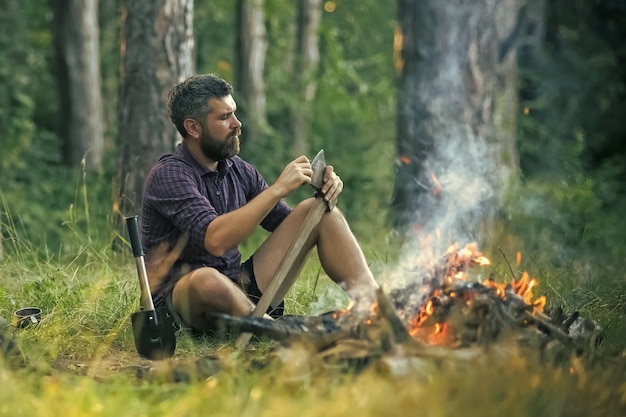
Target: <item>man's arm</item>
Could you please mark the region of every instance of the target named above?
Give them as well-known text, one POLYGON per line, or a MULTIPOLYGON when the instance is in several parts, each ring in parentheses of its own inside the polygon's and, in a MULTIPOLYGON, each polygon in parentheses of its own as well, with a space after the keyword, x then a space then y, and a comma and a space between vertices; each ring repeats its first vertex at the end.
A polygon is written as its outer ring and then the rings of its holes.
POLYGON ((304 184, 308 184, 311 180, 312 172, 310 163, 305 156, 300 156, 286 166, 275 183, 263 191, 245 205, 231 212, 216 217, 208 226, 205 234, 204 243, 205 250, 214 256, 220 257, 228 250, 237 246, 253 233, 256 228, 278 202, 304 184))

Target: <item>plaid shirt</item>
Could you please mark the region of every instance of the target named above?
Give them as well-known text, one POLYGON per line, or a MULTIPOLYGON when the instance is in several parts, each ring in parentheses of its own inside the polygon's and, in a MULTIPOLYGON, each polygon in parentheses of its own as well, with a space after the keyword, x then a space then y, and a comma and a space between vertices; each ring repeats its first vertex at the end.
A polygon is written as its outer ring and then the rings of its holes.
MULTIPOLYGON (((143 197, 141 230, 143 243, 148 259, 151 250, 164 241, 173 247, 184 232, 189 233, 189 240, 181 255, 161 284, 156 288, 151 288, 155 305, 161 305, 164 297, 174 286, 180 275, 182 269, 195 269, 206 266, 215 268, 232 280, 236 279, 240 271, 241 255, 237 247, 230 249, 221 257, 216 257, 207 252, 204 248, 205 233, 210 222, 218 216, 237 209, 244 205, 268 187, 266 182, 256 168, 237 156, 220 162, 217 171, 212 171, 196 161, 184 143, 180 143, 173 154, 164 155, 152 168, 147 178, 143 197)), ((269 231, 273 231, 292 210, 282 199, 263 220, 260 226, 269 231)))

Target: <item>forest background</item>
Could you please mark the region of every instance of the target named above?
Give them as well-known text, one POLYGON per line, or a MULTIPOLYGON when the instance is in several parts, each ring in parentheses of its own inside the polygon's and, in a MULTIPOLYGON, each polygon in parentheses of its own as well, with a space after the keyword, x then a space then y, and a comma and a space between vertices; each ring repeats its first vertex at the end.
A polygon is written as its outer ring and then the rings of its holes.
MULTIPOLYGON (((617 0, 583 1, 547 0, 541 4, 540 35, 516 43, 516 103, 513 124, 515 152, 514 178, 502 192, 502 204, 493 218, 491 232, 480 237, 480 247, 494 259, 501 259, 499 249, 513 257, 517 250, 524 254, 521 267, 539 279, 539 291, 548 295, 548 300, 599 321, 611 350, 623 350, 626 318, 626 249, 624 207, 626 203, 626 51, 626 6, 617 0)), ((2 233, 0 285, 0 315, 9 316, 21 303, 41 300, 34 292, 45 282, 27 273, 51 264, 61 268, 102 261, 115 265, 128 264, 128 253, 119 258, 111 251, 118 232, 114 207, 118 193, 116 179, 122 147, 119 129, 121 3, 101 1, 98 6, 101 84, 92 87, 101 89, 104 146, 100 163, 93 165, 85 158, 77 164, 65 158, 59 73, 56 63, 51 2, 1 0, 0 27, 0 229, 2 233), (9 282, 28 274, 28 289, 17 295, 9 282)), ((394 43, 402 5, 409 2, 352 1, 325 2, 319 29, 319 63, 316 95, 311 107, 309 153, 324 147, 328 162, 335 165, 346 185, 341 205, 372 263, 395 263, 393 237, 406 232, 394 218, 394 195, 403 161, 398 138, 398 71, 394 43)), ((263 6, 268 43, 265 71, 267 127, 254 141, 242 142, 242 155, 255 163, 270 182, 294 155, 291 109, 300 104, 291 92, 295 82, 284 63, 293 39, 283 34, 296 19, 296 10, 288 0, 266 0, 263 6)), ((194 2, 193 23, 195 73, 216 72, 233 83, 237 92, 237 2, 194 2)))

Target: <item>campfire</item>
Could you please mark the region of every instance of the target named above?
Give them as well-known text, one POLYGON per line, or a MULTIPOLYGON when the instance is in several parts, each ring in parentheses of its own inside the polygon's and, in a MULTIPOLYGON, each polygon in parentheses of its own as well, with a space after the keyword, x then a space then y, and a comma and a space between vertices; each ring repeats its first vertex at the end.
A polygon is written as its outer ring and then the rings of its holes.
POLYGON ((494 342, 506 324, 518 327, 528 326, 535 316, 545 319, 544 311, 546 303, 545 295, 534 299, 533 289, 537 284, 536 280, 530 278, 526 271, 519 279, 515 279, 509 284, 497 283, 492 275, 480 283, 467 281, 467 270, 475 266, 488 266, 492 263, 478 251, 476 243, 471 243, 460 249, 456 244, 450 247, 443 259, 443 268, 439 268, 429 284, 431 297, 420 307, 418 312, 407 318, 409 334, 418 341, 432 345, 448 345, 461 347, 494 342))
POLYGON ((566 315, 560 307, 548 311, 546 296, 534 296, 537 281, 525 273, 501 283, 492 275, 480 282, 469 279, 468 274, 471 268, 488 266, 492 263, 478 249, 475 242, 464 246, 452 245, 434 265, 408 272, 408 285, 388 291, 379 290, 377 302, 368 310, 349 308, 314 317, 288 316, 274 322, 261 319, 215 315, 227 328, 236 328, 280 341, 285 346, 304 344, 326 359, 377 358, 400 344, 412 352, 423 352, 434 347, 456 350, 486 346, 512 340, 522 347, 531 347, 541 352, 557 352, 561 355, 581 355, 598 344, 600 329, 592 320, 583 318, 576 312, 566 315))

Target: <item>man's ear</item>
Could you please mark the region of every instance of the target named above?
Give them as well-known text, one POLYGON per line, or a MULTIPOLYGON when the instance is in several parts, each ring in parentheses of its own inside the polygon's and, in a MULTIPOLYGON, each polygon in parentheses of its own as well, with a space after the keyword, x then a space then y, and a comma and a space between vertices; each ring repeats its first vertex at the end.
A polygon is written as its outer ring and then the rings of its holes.
POLYGON ((201 136, 202 129, 200 125, 196 120, 190 118, 186 118, 183 123, 186 130, 189 136, 197 139, 201 136))

